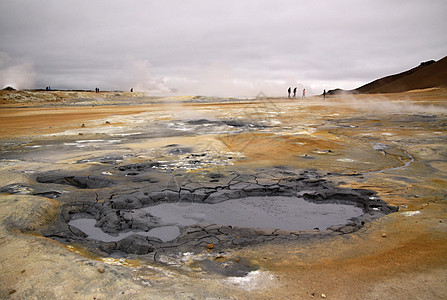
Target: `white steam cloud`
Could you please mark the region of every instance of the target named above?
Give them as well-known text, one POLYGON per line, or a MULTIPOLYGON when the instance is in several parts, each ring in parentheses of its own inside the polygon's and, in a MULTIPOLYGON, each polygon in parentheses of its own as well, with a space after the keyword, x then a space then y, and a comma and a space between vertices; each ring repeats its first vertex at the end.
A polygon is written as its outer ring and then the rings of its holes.
POLYGON ((171 89, 166 86, 164 78, 160 78, 152 74, 151 70, 151 66, 148 60, 140 59, 130 58, 124 68, 123 76, 121 77, 129 88, 132 88, 136 91, 143 91, 148 93, 152 95, 160 95, 167 94, 171 93, 171 89))
POLYGON ((377 96, 365 97, 358 97, 350 95, 344 95, 341 101, 348 105, 352 108, 361 111, 378 113, 387 114, 397 114, 402 113, 409 114, 407 113, 438 114, 447 113, 447 107, 439 106, 431 104, 423 105, 425 104, 416 104, 403 98, 398 100, 392 100, 382 97, 377 96))
POLYGON ((297 87, 297 96, 300 96, 304 87, 308 96, 313 95, 311 87, 293 79, 286 80, 280 79, 269 79, 241 78, 235 75, 236 72, 227 64, 220 62, 214 62, 193 76, 183 77, 166 77, 166 84, 174 90, 179 95, 195 95, 212 96, 253 98, 261 93, 269 97, 287 97, 287 91, 288 87, 292 88, 297 87))
POLYGON ((3 52, 0 52, 0 88, 4 88, 9 86, 16 89, 20 89, 33 88, 35 81, 35 73, 33 64, 28 62, 16 63, 12 60, 10 56, 3 52))

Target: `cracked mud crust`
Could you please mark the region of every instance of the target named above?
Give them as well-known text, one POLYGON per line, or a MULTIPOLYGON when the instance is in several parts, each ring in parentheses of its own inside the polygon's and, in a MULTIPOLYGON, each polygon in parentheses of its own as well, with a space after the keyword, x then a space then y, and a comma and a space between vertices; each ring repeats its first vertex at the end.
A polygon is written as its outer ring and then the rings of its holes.
MULTIPOLYGON (((131 182, 124 176, 114 176, 114 183, 96 176, 83 177, 79 175, 59 174, 44 175, 40 174, 36 177, 38 182, 74 185, 77 190, 71 192, 68 199, 62 195, 57 200, 63 203, 61 213, 55 223, 42 232, 45 236, 67 244, 77 243, 103 256, 132 254, 141 255, 156 260, 159 254, 177 255, 184 252, 196 252, 213 243, 215 249, 223 250, 250 245, 307 239, 313 236, 326 236, 351 233, 359 229, 367 222, 396 211, 396 207, 389 206, 371 190, 338 188, 323 178, 316 172, 306 171, 291 171, 283 167, 253 170, 251 174, 238 173, 234 170, 226 170, 217 176, 213 174, 177 174, 176 179, 183 177, 177 186, 169 186, 170 175, 139 164, 137 168, 133 165, 129 166, 118 166, 113 168, 125 173, 129 169, 138 169, 139 175, 152 180, 131 182), (276 196, 299 197, 315 203, 334 203, 355 205, 363 210, 363 215, 348 220, 347 224, 336 224, 328 228, 294 232, 269 228, 251 228, 206 224, 194 224, 190 226, 182 226, 178 238, 165 242, 157 238, 140 236, 138 232, 146 232, 154 228, 163 228, 159 221, 140 208, 148 207, 161 203, 174 203, 181 206, 196 203, 214 204, 234 199, 246 198, 254 196, 261 197, 276 196), (69 221, 80 216, 94 218, 97 226, 107 233, 116 234, 123 232, 137 232, 120 240, 111 242, 100 241, 89 238, 75 227, 69 225, 69 221), (92 199, 90 193, 84 194, 85 185, 102 191, 92 199), (218 177, 217 182, 210 180, 218 177), (204 186, 204 180, 210 182, 204 186), (70 200, 74 196, 77 200, 70 200)), ((94 172, 100 174, 104 172, 101 167, 94 172)), ((148 166, 154 166, 149 161, 148 166)))
POLYGON ((294 101, 287 99, 215 99, 203 97, 152 98, 140 96, 117 95, 71 94, 67 92, 52 92, 52 102, 39 93, 22 95, 25 102, 0 104, 1 136, 0 179, 0 297, 15 299, 47 298, 52 299, 129 299, 290 298, 302 299, 325 296, 334 299, 443 299, 447 297, 447 211, 446 206, 447 154, 447 89, 431 89, 398 94, 329 97, 324 101, 318 97, 294 101), (301 197, 313 203, 337 202, 361 207, 363 214, 342 225, 306 231, 290 231, 203 224, 179 226, 178 235, 166 242, 156 237, 132 235, 116 243, 89 239, 69 221, 89 217, 106 233, 113 236, 121 232, 144 232, 152 230, 160 221, 156 216, 143 214, 144 209, 162 202, 182 206, 194 203, 219 203, 250 196, 270 197, 274 195, 301 197))

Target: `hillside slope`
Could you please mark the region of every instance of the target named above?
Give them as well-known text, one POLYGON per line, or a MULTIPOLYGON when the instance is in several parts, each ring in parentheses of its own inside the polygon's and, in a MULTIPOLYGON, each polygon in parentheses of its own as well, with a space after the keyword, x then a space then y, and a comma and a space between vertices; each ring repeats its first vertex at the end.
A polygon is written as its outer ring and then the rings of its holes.
POLYGON ((393 82, 397 80, 399 80, 420 70, 434 63, 436 63, 436 61, 432 60, 430 61, 424 62, 422 63, 418 66, 407 71, 402 72, 397 74, 391 75, 378 79, 375 80, 360 87, 353 90, 359 93, 368 93, 376 89, 380 89, 380 88, 393 82))
POLYGON ((409 71, 405 76, 401 76, 390 82, 367 91, 366 93, 384 93, 403 92, 416 89, 421 89, 441 86, 443 85, 447 85, 447 56, 442 59, 428 65, 422 65, 409 71))
POLYGON ((328 94, 357 93, 363 94, 376 93, 392 93, 405 92, 411 90, 429 88, 443 86, 447 86, 447 56, 437 61, 432 60, 422 63, 418 66, 409 70, 396 74, 387 76, 373 81, 353 90, 346 90, 336 89, 328 91, 328 94))

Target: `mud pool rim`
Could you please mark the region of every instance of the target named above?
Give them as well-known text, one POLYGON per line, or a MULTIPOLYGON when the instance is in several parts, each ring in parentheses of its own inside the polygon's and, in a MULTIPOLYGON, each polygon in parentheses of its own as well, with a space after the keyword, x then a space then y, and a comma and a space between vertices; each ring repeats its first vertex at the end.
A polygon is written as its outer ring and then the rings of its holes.
POLYGON ((397 207, 390 206, 378 197, 375 191, 363 189, 356 189, 340 188, 325 180, 308 174, 302 174, 294 178, 286 178, 278 182, 262 184, 247 182, 239 182, 225 186, 190 189, 183 188, 178 191, 167 189, 153 191, 150 187, 137 193, 129 194, 124 192, 113 194, 103 202, 84 202, 63 204, 60 214, 56 223, 45 230, 44 235, 66 244, 77 244, 101 256, 119 256, 123 257, 131 255, 143 256, 156 259, 157 255, 201 251, 209 245, 213 245, 213 249, 218 250, 237 248, 269 242, 281 242, 352 233, 360 229, 367 222, 397 211, 397 207), (164 242, 156 238, 133 234, 119 241, 105 242, 90 239, 81 231, 67 224, 77 214, 81 213, 93 216, 99 226, 105 232, 113 234, 134 230, 148 230, 147 223, 137 218, 129 219, 129 213, 133 210, 162 203, 206 203, 213 204, 232 199, 238 199, 251 196, 264 197, 276 196, 299 197, 314 203, 339 203, 357 206, 363 208, 363 214, 342 225, 336 225, 324 230, 289 231, 274 229, 264 229, 248 227, 238 227, 204 224, 196 224, 182 229, 180 236, 171 241, 164 242))

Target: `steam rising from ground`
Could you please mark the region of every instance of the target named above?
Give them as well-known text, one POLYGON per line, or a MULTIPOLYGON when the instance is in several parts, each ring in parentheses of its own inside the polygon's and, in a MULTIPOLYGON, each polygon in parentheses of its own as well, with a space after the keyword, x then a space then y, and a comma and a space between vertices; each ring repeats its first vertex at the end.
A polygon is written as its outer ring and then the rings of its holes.
POLYGON ((159 95, 168 94, 172 92, 166 85, 163 78, 160 78, 154 75, 151 71, 151 66, 148 60, 141 59, 129 58, 126 63, 120 76, 117 80, 116 86, 123 86, 123 82, 125 86, 121 88, 128 89, 132 88, 136 91, 143 91, 148 93, 152 95, 159 95))
POLYGON ((281 79, 245 78, 238 75, 238 71, 233 68, 228 64, 223 62, 213 62, 196 74, 190 76, 166 77, 166 84, 172 88, 178 95, 195 95, 214 96, 247 98, 255 97, 261 93, 270 97, 287 97, 287 91, 288 87, 292 88, 297 87, 297 96, 301 95, 302 89, 306 87, 307 95, 312 95, 311 88, 299 82, 295 79, 281 79))
POLYGON ((15 63, 5 52, 0 52, 0 88, 4 88, 10 86, 14 88, 19 89, 32 88, 34 84, 35 78, 35 74, 33 64, 29 62, 15 63))
POLYGON ((358 97, 350 95, 343 95, 341 102, 350 107, 357 110, 368 112, 387 113, 391 114, 406 113, 423 113, 434 114, 447 113, 447 106, 439 106, 431 104, 430 105, 416 104, 412 103, 404 98, 397 100, 392 101, 383 97, 376 96, 368 97, 358 97))
POLYGON ((126 90, 132 88, 136 91, 143 91, 148 93, 148 95, 175 95, 179 96, 192 95, 251 98, 256 96, 261 93, 267 96, 280 97, 286 97, 288 87, 292 88, 297 87, 297 96, 300 96, 303 88, 306 88, 306 94, 311 96, 312 92, 310 87, 304 85, 292 79, 288 80, 246 79, 236 76, 234 71, 228 64, 217 62, 212 63, 202 70, 193 74, 186 74, 183 76, 172 76, 166 77, 154 75, 156 74, 148 60, 132 58, 127 59, 118 75, 111 80, 111 83, 105 84, 105 88, 113 90, 118 88, 126 90))
MULTIPOLYGON (((250 98, 255 97, 258 95, 264 95, 270 97, 287 97, 287 91, 288 87, 294 88, 295 86, 298 88, 297 97, 301 95, 303 84, 289 84, 285 81, 261 80, 262 79, 251 81, 242 79, 217 77, 209 76, 211 77, 197 79, 177 78, 170 78, 168 84, 175 86, 176 93, 179 95, 197 95, 214 96, 229 97, 250 98)), ((307 95, 310 95, 310 88, 306 88, 307 95)))

